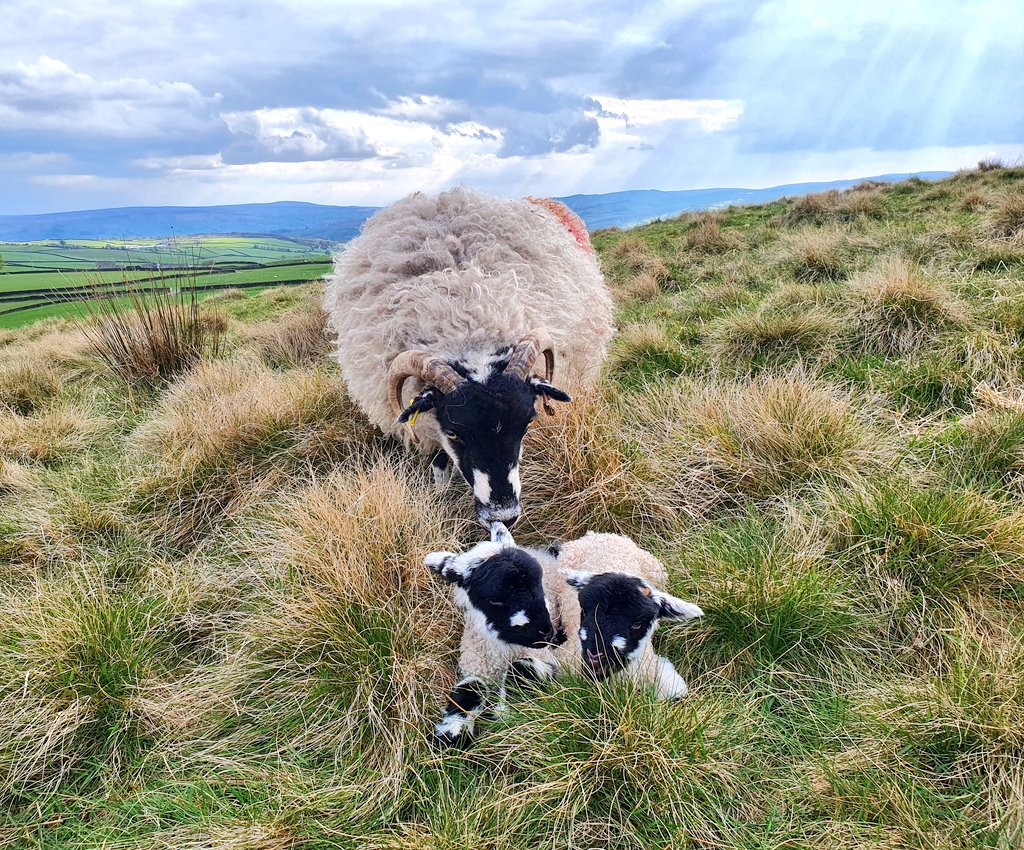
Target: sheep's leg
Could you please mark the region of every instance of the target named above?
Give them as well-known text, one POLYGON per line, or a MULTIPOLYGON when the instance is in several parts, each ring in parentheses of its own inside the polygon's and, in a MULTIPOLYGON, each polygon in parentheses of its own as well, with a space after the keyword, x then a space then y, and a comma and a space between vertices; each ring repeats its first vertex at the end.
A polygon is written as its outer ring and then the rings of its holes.
POLYGON ((509 672, 509 676, 512 686, 518 690, 531 690, 539 683, 547 681, 553 677, 557 669, 556 663, 552 660, 531 656, 525 656, 512 663, 509 672))
POLYGON ((435 453, 431 461, 431 467, 435 488, 439 490, 443 489, 451 479, 452 475, 452 467, 449 457, 445 451, 439 449, 435 453))
POLYGON ((441 743, 447 746, 468 743, 473 737, 476 720, 484 709, 487 689, 482 679, 476 676, 467 676, 460 680, 449 694, 446 706, 441 720, 435 727, 435 738, 441 743))

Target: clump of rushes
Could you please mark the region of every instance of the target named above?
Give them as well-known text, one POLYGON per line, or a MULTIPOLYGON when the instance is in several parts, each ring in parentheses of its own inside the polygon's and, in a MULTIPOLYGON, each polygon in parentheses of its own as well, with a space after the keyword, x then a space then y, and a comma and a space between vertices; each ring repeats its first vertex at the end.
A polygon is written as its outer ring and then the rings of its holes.
POLYGON ((997 236, 1006 237, 1014 237, 1024 233, 1024 190, 1019 187, 1015 187, 1005 191, 1000 198, 999 204, 992 217, 992 225, 997 236))
POLYGON ((243 638, 244 665, 239 670, 233 699, 244 709, 225 746, 274 752, 279 748, 315 759, 340 755, 361 783, 377 782, 379 794, 390 794, 412 762, 423 756, 425 722, 445 688, 454 681, 454 653, 462 621, 448 601, 448 591, 423 565, 424 554, 433 549, 458 549, 457 534, 476 541, 482 532, 471 520, 462 519, 454 502, 438 496, 424 471, 407 460, 382 457, 365 468, 337 472, 306 487, 271 509, 270 521, 264 516, 242 524, 243 545, 260 565, 268 605, 246 625, 243 638))
POLYGON ((164 286, 153 290, 127 285, 123 294, 113 299, 107 292, 99 293, 89 302, 90 320, 83 326, 93 352, 113 373, 130 385, 156 386, 187 370, 204 358, 219 354, 223 333, 228 325, 224 317, 201 309, 193 275, 191 284, 180 290, 164 286))
POLYGON ((717 321, 709 330, 708 345, 712 357, 729 362, 762 365, 784 363, 819 351, 840 332, 839 322, 832 315, 820 309, 773 309, 769 307, 733 313, 717 321))
POLYGON ((668 476, 692 489, 698 480, 718 500, 775 498, 795 488, 829 482, 855 480, 891 457, 885 442, 875 434, 853 405, 848 393, 797 371, 782 375, 765 375, 748 382, 718 382, 699 387, 680 386, 671 391, 656 390, 635 407, 650 437, 661 434, 656 451, 668 476))
POLYGON ((138 428, 128 440, 140 474, 134 485, 133 502, 153 533, 174 547, 190 547, 217 523, 280 484, 289 475, 308 465, 338 460, 369 446, 374 439, 372 430, 342 390, 337 379, 313 370, 274 371, 259 362, 206 361, 170 388, 151 419, 138 428))
POLYGON ((861 352, 900 356, 915 352, 937 342, 942 331, 963 326, 967 321, 967 312, 959 300, 940 282, 926 277, 921 268, 900 257, 887 257, 850 283, 848 317, 852 329, 854 347, 861 352))
POLYGON ((246 339, 264 361, 276 368, 285 368, 326 362, 330 347, 326 334, 326 318, 318 297, 309 299, 307 303, 286 313, 278 319, 259 324, 246 333, 246 339))

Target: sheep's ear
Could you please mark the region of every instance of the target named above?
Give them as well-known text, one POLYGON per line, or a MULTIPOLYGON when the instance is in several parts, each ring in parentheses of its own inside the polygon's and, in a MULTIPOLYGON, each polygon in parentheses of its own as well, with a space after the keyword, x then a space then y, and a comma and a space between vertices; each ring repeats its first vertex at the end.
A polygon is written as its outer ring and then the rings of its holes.
POLYGON ((424 560, 425 565, 447 582, 457 584, 461 584, 467 576, 467 572, 460 563, 459 557, 454 553, 446 551, 439 551, 428 554, 424 560))
POLYGON ((701 608, 695 604, 656 590, 652 596, 659 606, 659 617, 666 619, 678 619, 689 620, 704 616, 701 608))
POLYGON ((516 545, 511 533, 503 523, 496 521, 490 526, 491 541, 505 548, 514 548, 516 545))
POLYGON ((590 572, 565 568, 559 568, 558 571, 564 578, 567 584, 578 589, 584 588, 595 575, 590 572))
POLYGON ((405 423, 416 414, 436 408, 441 393, 434 387, 427 387, 416 396, 409 405, 399 416, 397 420, 398 423, 405 423))
POLYGON ((571 402, 572 398, 568 393, 556 387, 537 377, 531 378, 531 384, 536 394, 544 397, 545 400, 549 399, 561 402, 571 402))

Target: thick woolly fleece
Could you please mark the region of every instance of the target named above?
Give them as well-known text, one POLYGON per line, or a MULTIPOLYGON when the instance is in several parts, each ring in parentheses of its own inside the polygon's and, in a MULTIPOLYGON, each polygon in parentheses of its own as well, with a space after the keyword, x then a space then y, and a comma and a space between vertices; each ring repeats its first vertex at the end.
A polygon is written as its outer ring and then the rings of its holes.
MULTIPOLYGON (((334 273, 329 277, 324 306, 337 344, 336 355, 351 396, 378 428, 394 437, 407 438, 407 428, 397 425, 389 403, 386 375, 393 358, 407 349, 424 349, 451 361, 471 361, 513 344, 533 328, 545 328, 553 340, 556 356, 555 384, 571 393, 596 382, 613 331, 611 298, 594 251, 585 249, 552 211, 531 201, 499 199, 462 187, 434 196, 417 193, 372 216, 361 232, 335 259, 334 273)), ((421 450, 432 451, 439 447, 436 419, 424 415, 415 424, 421 450)), ((404 393, 407 400, 421 388, 416 380, 408 380, 404 393)))
MULTIPOLYGON (((578 635, 581 622, 581 613, 577 589, 569 585, 557 570, 561 568, 586 571, 597 574, 614 572, 632 575, 647 581, 654 589, 663 588, 667 580, 667 572, 659 560, 625 535, 589 532, 580 538, 561 545, 557 558, 549 557, 541 561, 545 576, 545 587, 554 620, 557 613, 559 625, 568 637, 566 643, 554 651, 559 668, 578 672, 582 668, 581 647, 578 635), (549 573, 553 574, 552 589, 548 585, 549 573)), ((660 698, 675 698, 687 694, 686 686, 669 660, 656 655, 649 635, 641 651, 622 673, 637 683, 653 686, 660 698)))

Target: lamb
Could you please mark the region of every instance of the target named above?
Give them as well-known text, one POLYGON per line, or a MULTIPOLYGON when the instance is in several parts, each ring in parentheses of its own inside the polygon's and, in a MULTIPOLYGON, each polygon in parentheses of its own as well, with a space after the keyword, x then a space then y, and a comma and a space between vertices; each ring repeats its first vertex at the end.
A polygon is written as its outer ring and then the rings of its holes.
POLYGON ((656 584, 665 582, 666 572, 658 560, 625 536, 589 533, 577 540, 547 549, 518 548, 507 529, 500 523, 494 523, 491 541, 480 543, 461 556, 447 551, 428 554, 425 564, 456 587, 456 598, 466 615, 459 662, 460 679, 451 692, 441 721, 435 727, 435 737, 444 744, 465 743, 473 737, 477 717, 487 709, 489 697, 500 711, 505 699, 505 682, 510 671, 526 679, 545 680, 559 670, 585 672, 597 679, 620 674, 641 684, 652 686, 658 699, 678 699, 688 694, 688 687, 669 660, 654 654, 651 638, 659 619, 692 619, 704 615, 699 607, 657 589, 656 584), (576 640, 564 639, 575 632, 576 640))
POLYGON ((578 671, 582 670, 599 679, 612 675, 623 675, 635 682, 652 686, 658 699, 677 699, 687 695, 688 687, 669 660, 655 654, 651 637, 660 619, 693 619, 703 616, 702 608, 657 589, 668 579, 664 566, 653 556, 624 535, 589 533, 560 547, 555 566, 564 583, 556 590, 559 624, 567 635, 575 633, 578 639, 566 643, 555 653, 560 667, 578 671))
POLYGON ((550 648, 558 638, 554 630, 547 603, 548 585, 555 573, 545 573, 533 553, 516 547, 507 531, 499 524, 502 533, 494 533, 495 540, 480 543, 461 555, 446 551, 430 553, 425 559, 426 565, 446 581, 454 585, 455 602, 464 610, 465 624, 460 644, 459 680, 451 691, 441 720, 435 727, 435 739, 446 745, 465 743, 473 737, 477 718, 492 705, 499 712, 504 705, 506 677, 513 668, 529 679, 545 679, 555 671, 555 660, 550 648))
POLYGON ((522 440, 540 399, 546 412, 553 413, 552 401, 569 402, 572 393, 596 382, 613 331, 611 298, 582 223, 562 205, 548 201, 496 199, 463 187, 433 197, 417 193, 370 217, 359 236, 337 257, 324 299, 329 327, 336 338, 336 356, 352 399, 383 432, 429 455, 439 487, 456 466, 474 494, 478 520, 487 528, 496 520, 512 525, 521 514, 519 466, 522 440), (564 389, 552 386, 556 351, 564 389), (532 373, 542 353, 545 367, 543 379, 532 373), (411 399, 402 392, 407 385, 413 388, 411 399))

